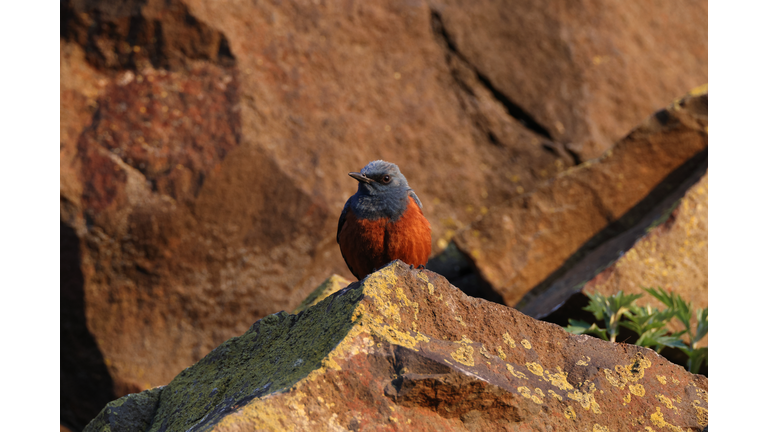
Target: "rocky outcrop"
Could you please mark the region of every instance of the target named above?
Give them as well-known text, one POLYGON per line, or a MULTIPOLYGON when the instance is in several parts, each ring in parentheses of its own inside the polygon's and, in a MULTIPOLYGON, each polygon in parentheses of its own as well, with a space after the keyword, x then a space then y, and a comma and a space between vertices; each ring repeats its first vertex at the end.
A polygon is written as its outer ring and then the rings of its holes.
MULTIPOLYGON (((641 287, 660 287, 671 290, 691 302, 694 308, 707 308, 708 277, 708 174, 705 174, 698 182, 689 189, 683 198, 672 207, 667 215, 617 261, 586 284, 583 290, 587 292, 600 292, 606 295, 614 294, 620 290, 626 293, 644 293, 641 287)), ((648 303, 655 307, 663 307, 660 303, 648 295, 648 303)))
POLYGON ((570 295, 555 297, 541 295, 557 284, 565 285, 565 291, 592 278, 631 246, 660 214, 660 204, 671 205, 675 191, 684 191, 703 174, 707 164, 707 89, 702 88, 675 102, 668 108, 656 113, 598 159, 586 162, 559 175, 530 193, 509 201, 462 231, 454 239, 455 244, 481 276, 506 303, 523 309, 535 316, 542 316, 527 309, 529 303, 538 297, 544 298, 553 308, 570 295))
POLYGON ((507 5, 509 13, 528 24, 513 29, 533 33, 550 58, 553 70, 537 55, 495 26, 476 24, 498 20, 500 7, 492 2, 468 5, 467 19, 451 4, 436 2, 323 2, 316 4, 181 0, 121 2, 68 0, 61 3, 61 122, 60 165, 62 231, 73 238, 62 242, 62 257, 75 268, 61 273, 68 303, 62 302, 62 337, 77 353, 62 350, 62 382, 77 381, 95 399, 81 405, 82 394, 62 384, 62 421, 77 431, 108 398, 164 384, 222 342, 247 330, 248 323, 279 310, 292 310, 332 272, 351 278, 335 244, 335 224, 343 203, 356 187, 345 174, 378 157, 397 162, 423 200, 433 231, 433 251, 448 249, 453 235, 491 209, 529 191, 589 156, 594 141, 597 149, 627 132, 636 122, 684 91, 706 81, 706 13, 706 2, 679 5, 672 11, 664 4, 648 5, 641 17, 628 6, 579 7, 580 14, 553 16, 547 5, 507 5), (621 27, 606 24, 594 27, 586 41, 582 30, 585 17, 607 23, 626 21, 621 27), (539 98, 531 96, 545 81, 549 83, 539 98), (562 31, 552 33, 552 17, 562 31), (664 49, 656 49, 655 38, 664 41, 664 49), (522 57, 532 60, 507 68, 522 57))
POLYGON ((581 161, 598 157, 650 114, 690 89, 707 82, 707 22, 708 6, 706 2, 690 2, 683 5, 654 1, 638 4, 618 3, 607 0, 587 1, 558 0, 553 2, 486 0, 467 3, 455 0, 430 1, 435 15, 439 17, 453 53, 472 67, 478 78, 497 94, 509 109, 531 128, 559 143, 581 161))
MULTIPOLYGON (((701 170, 697 170, 677 188, 650 210, 636 225, 585 256, 582 260, 522 307, 521 311, 533 317, 564 326, 572 319, 593 322, 595 317, 582 309, 590 302, 585 294, 598 292, 606 296, 621 292, 644 295, 636 303, 642 306, 648 305, 663 310, 667 308, 642 288, 659 287, 679 295, 695 309, 708 308, 708 173, 699 178, 701 170)), ((660 352, 674 363, 685 365, 688 358, 679 350, 666 348, 660 352)), ((617 340, 635 340, 636 336, 630 330, 621 331, 617 340)), ((673 319, 667 326, 673 331, 684 330, 683 324, 673 319)), ((699 371, 705 375, 709 374, 706 362, 699 371)), ((706 336, 696 346, 707 346, 708 340, 706 336)))
MULTIPOLYGON (((556 284, 528 304, 522 311, 548 321, 566 326, 569 318, 575 319, 584 313, 580 310, 589 300, 581 294, 598 292, 606 296, 622 292, 644 295, 636 301, 640 306, 649 305, 662 310, 666 308, 657 300, 645 292, 642 288, 659 287, 679 295, 686 301, 690 302, 694 310, 708 307, 708 174, 706 174, 687 190, 684 196, 667 207, 665 212, 646 229, 643 236, 629 248, 621 251, 620 256, 591 280, 573 284, 567 288, 564 284, 556 284), (552 311, 559 299, 561 305, 552 311), (562 299, 572 294, 563 304, 562 299)), ((674 331, 684 330, 682 324, 674 320, 668 326, 674 331)), ((661 351, 672 360, 676 354, 671 351, 661 351)), ((707 346, 708 341, 706 336, 699 342, 699 346, 707 346)), ((581 319, 592 320, 592 316, 587 315, 581 319)), ((700 372, 706 375, 706 368, 700 372)), ((683 356, 678 361, 685 361, 683 356)))
POLYGON ((109 404, 85 431, 124 430, 174 431, 299 430, 372 430, 385 425, 393 430, 620 430, 647 428, 701 431, 707 424, 707 379, 668 362, 653 351, 631 345, 611 343, 583 335, 571 335, 558 326, 536 320, 506 306, 467 296, 434 272, 417 270, 397 261, 360 282, 351 285, 293 316, 283 312, 263 318, 242 335, 227 341, 162 388, 131 395, 109 404))

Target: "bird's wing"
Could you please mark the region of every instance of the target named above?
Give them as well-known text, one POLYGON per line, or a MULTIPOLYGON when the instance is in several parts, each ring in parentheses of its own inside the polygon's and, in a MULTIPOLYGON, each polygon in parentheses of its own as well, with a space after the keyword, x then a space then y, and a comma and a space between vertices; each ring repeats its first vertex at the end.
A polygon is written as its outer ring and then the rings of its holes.
POLYGON ((352 198, 348 199, 344 206, 339 219, 337 229, 337 234, 336 238, 337 240, 337 244, 339 241, 339 236, 342 228, 346 220, 346 215, 348 211, 350 204, 351 199, 352 198))
MULTIPOLYGON (((339 219, 337 230, 337 234, 336 239, 339 244, 339 238, 341 230, 343 226, 346 221, 346 216, 350 206, 350 202, 352 198, 350 198, 345 204, 339 219)), ((347 265, 350 271, 356 278, 361 279, 355 272, 344 254, 342 247, 342 257, 347 265)))
POLYGON ((408 191, 408 195, 413 198, 416 203, 419 207, 419 208, 423 208, 422 204, 415 192, 412 189, 408 191))

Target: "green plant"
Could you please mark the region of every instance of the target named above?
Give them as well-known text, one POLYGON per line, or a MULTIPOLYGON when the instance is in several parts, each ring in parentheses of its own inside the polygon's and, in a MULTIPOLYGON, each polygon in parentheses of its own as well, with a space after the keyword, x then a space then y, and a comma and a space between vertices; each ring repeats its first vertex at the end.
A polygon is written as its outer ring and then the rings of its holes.
POLYGON ((681 296, 666 292, 659 288, 642 288, 658 300, 668 308, 662 311, 647 305, 642 307, 635 303, 643 294, 633 294, 625 295, 622 291, 607 297, 599 293, 586 294, 591 300, 584 310, 591 312, 597 320, 605 322, 605 328, 601 328, 595 323, 590 323, 580 320, 569 319, 569 325, 564 329, 575 334, 590 334, 614 342, 619 332, 619 327, 623 327, 637 334, 638 338, 635 344, 655 349, 659 353, 665 347, 680 349, 688 358, 687 363, 688 370, 697 374, 703 362, 707 361, 708 353, 707 347, 697 347, 697 343, 708 333, 708 308, 699 309, 692 313, 691 304, 684 301, 681 296), (676 332, 669 330, 668 326, 673 319, 677 319, 683 324, 684 330, 676 332), (695 329, 692 318, 695 314, 696 324, 695 329))
POLYGON ((599 293, 592 294, 586 293, 590 300, 590 304, 583 309, 593 313, 597 320, 604 320, 606 329, 601 329, 595 324, 591 325, 584 321, 569 320, 569 325, 566 330, 578 334, 585 333, 595 335, 605 340, 609 340, 614 342, 618 333, 619 321, 623 316, 629 312, 631 306, 643 294, 636 294, 624 295, 621 290, 617 294, 607 297, 599 293))
POLYGON ((684 330, 679 334, 687 336, 687 344, 683 339, 679 339, 680 349, 685 353, 688 358, 688 370, 697 374, 703 362, 708 360, 708 347, 697 347, 697 343, 708 333, 708 307, 703 309, 699 309, 692 311, 691 304, 684 301, 680 295, 674 295, 670 292, 668 293, 657 287, 658 288, 644 288, 644 290, 653 296, 665 305, 668 309, 673 311, 673 316, 683 324, 684 330), (695 329, 693 318, 695 314, 696 324, 695 329))

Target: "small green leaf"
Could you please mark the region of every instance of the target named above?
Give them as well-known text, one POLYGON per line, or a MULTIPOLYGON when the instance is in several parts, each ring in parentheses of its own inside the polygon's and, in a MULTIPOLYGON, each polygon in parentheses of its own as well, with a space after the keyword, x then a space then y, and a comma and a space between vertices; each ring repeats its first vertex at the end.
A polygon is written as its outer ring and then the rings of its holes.
POLYGON ((702 339, 708 332, 708 308, 696 310, 697 326, 696 333, 692 341, 692 345, 702 339))
POLYGON ((642 288, 647 292, 664 304, 668 308, 674 308, 674 299, 671 293, 666 292, 659 287, 654 288, 642 288))
POLYGON ((608 340, 608 336, 606 330, 599 328, 595 323, 591 324, 581 320, 577 320, 569 319, 569 325, 564 329, 567 331, 574 334, 590 334, 599 337, 604 340, 608 340))

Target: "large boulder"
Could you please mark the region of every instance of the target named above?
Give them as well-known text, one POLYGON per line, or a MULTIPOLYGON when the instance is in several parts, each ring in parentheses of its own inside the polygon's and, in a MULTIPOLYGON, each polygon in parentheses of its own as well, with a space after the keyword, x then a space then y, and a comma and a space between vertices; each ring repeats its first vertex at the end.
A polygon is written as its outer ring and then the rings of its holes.
POLYGON ((479 76, 507 101, 507 105, 529 124, 556 142, 565 144, 566 148, 581 160, 596 158, 650 114, 690 89, 707 82, 708 3, 703 1, 670 3, 657 0, 640 3, 615 2, 610 0, 584 1, 558 0, 550 2, 489 0, 466 2, 454 0, 431 1, 434 13, 441 19, 454 53, 470 64, 479 76))
POLYGON ((566 290, 593 277, 630 247, 676 196, 681 196, 703 173, 707 165, 708 126, 707 119, 708 97, 705 86, 685 96, 647 119, 602 156, 565 171, 533 191, 494 208, 491 212, 458 233, 453 240, 462 255, 502 299, 504 303, 525 309, 538 297, 555 306, 567 298, 543 295, 555 285, 564 283, 566 290))
MULTIPOLYGON (((553 281, 548 287, 520 307, 521 311, 533 317, 565 326, 572 319, 594 321, 594 315, 582 309, 590 302, 585 294, 599 293, 608 296, 622 292, 626 294, 643 294, 636 302, 641 306, 647 305, 663 310, 667 307, 643 289, 657 287, 681 296, 694 310, 708 307, 708 177, 705 164, 695 171, 664 199, 645 213, 635 226, 606 242, 583 257, 579 262, 553 281)), ((686 364, 687 358, 682 351, 666 348, 661 353, 678 364, 686 364)), ((667 325, 671 331, 685 330, 682 324, 676 318, 667 325)), ((626 329, 617 340, 633 339, 636 335, 626 329)), ((696 343, 698 347, 708 346, 707 336, 696 343)), ((709 370, 705 362, 700 370, 705 376, 709 370)))
MULTIPOLYGON (((585 285, 584 292, 600 292, 606 296, 622 291, 626 293, 644 293, 642 287, 661 287, 679 294, 692 303, 694 308, 708 307, 708 174, 705 174, 671 210, 666 219, 654 227, 614 263, 585 285)), ((661 303, 646 294, 649 305, 661 308, 661 303)))
MULTIPOLYGON (((69 0, 61 2, 61 216, 63 260, 76 267, 61 274, 68 291, 62 306, 62 336, 78 354, 62 351, 62 382, 87 382, 88 393, 62 384, 62 417, 75 430, 94 414, 78 405, 84 392, 102 401, 87 401, 87 407, 103 405, 105 393, 118 396, 164 384, 225 340, 246 330, 248 323, 279 310, 292 310, 331 273, 350 276, 335 242, 336 220, 344 202, 357 186, 345 174, 378 157, 398 163, 422 199, 432 227, 435 254, 448 247, 454 234, 494 207, 528 191, 589 156, 568 140, 585 136, 581 125, 598 120, 598 111, 575 109, 577 120, 561 120, 565 133, 530 100, 525 81, 518 88, 484 60, 519 58, 503 35, 490 28, 478 37, 487 38, 488 52, 479 57, 477 41, 470 50, 465 36, 476 22, 459 20, 456 7, 435 2, 327 2, 315 3, 158 0, 120 2, 69 0)), ((626 132, 640 118, 692 86, 706 81, 706 52, 687 43, 690 29, 706 32, 706 1, 669 9, 664 4, 652 5, 648 16, 665 16, 673 26, 656 26, 656 20, 636 16, 637 28, 595 27, 602 41, 624 35, 609 73, 650 84, 637 93, 619 85, 609 93, 578 83, 593 108, 603 103, 618 116, 623 106, 643 113, 610 126, 609 140, 626 132), (682 36, 660 51, 635 37, 644 25, 646 34, 669 41, 670 28, 682 36), (659 64, 654 74, 646 75, 645 64, 659 64), (689 53, 682 63, 677 48, 689 53)), ((472 17, 497 18, 498 4, 470 5, 472 17)), ((512 9, 515 15, 537 17, 549 7, 544 4, 512 9)), ((581 29, 583 15, 559 17, 567 28, 581 29)), ((629 6, 615 6, 606 18, 635 16, 629 6)), ((550 50, 553 64, 571 60, 568 50, 550 50)), ((546 97, 548 105, 574 106, 572 95, 562 99, 546 97)), ((547 71, 536 72, 541 58, 525 74, 558 80, 547 71)), ((549 21, 535 20, 539 35, 550 32, 549 21)), ((584 41, 570 39, 564 43, 577 51, 584 41)), ((590 64, 580 60, 571 77, 590 64)))
POLYGON ((111 402, 88 426, 85 432, 131 430, 163 431, 318 430, 375 430, 385 425, 392 430, 622 430, 646 428, 701 431, 708 423, 707 377, 691 374, 648 349, 565 332, 561 327, 535 320, 511 308, 466 295, 435 273, 411 268, 398 260, 394 263, 293 316, 283 312, 263 318, 241 336, 230 339, 193 366, 180 373, 169 385, 111 402))

